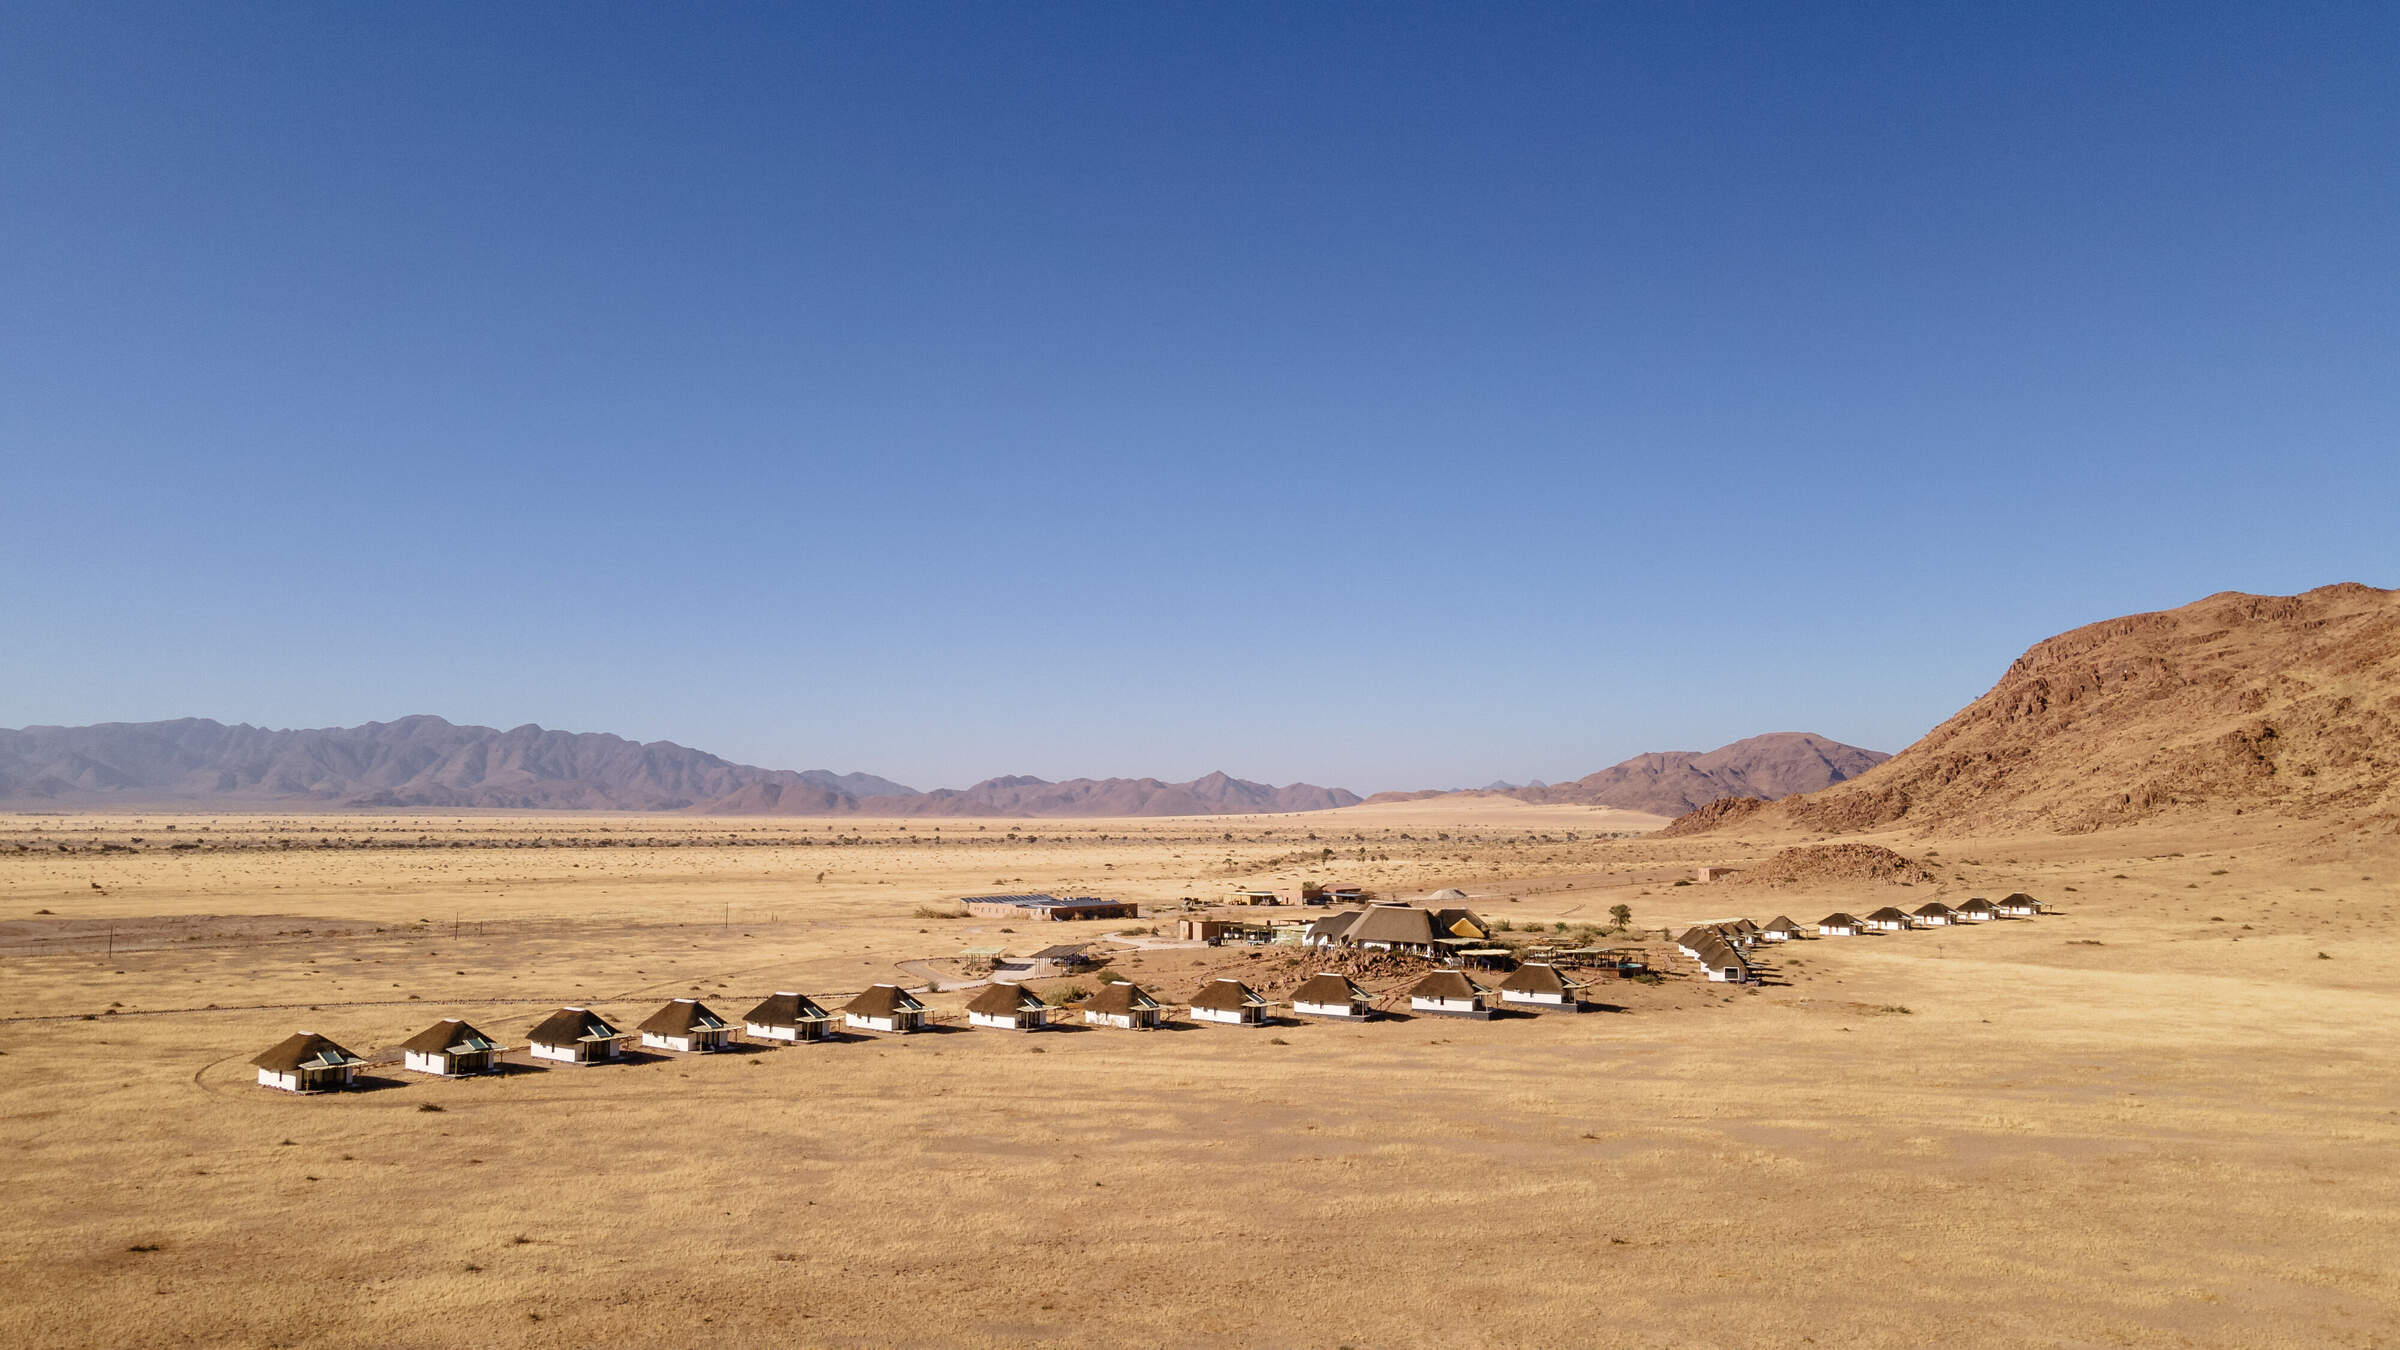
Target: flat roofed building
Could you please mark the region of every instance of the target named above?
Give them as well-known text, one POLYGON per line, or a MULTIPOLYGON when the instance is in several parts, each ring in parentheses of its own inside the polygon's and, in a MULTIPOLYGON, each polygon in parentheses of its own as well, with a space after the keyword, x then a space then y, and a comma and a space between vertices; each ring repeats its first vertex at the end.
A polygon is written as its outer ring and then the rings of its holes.
POLYGON ((1060 897, 1044 893, 968 896, 962 902, 969 914, 976 917, 1021 919, 1035 921, 1069 921, 1103 919, 1128 919, 1139 917, 1138 905, 1130 902, 1108 900, 1096 897, 1060 897))
POLYGON ((439 1076, 454 1077, 497 1072, 502 1047, 462 1019, 450 1018, 436 1023, 401 1043, 404 1069, 439 1076))
POLYGON ((696 999, 678 998, 668 1002, 637 1028, 642 1046, 680 1053, 709 1053, 724 1049, 732 1037, 730 1024, 696 999))
POLYGON ((1162 1012, 1159 1002, 1131 981, 1119 981, 1107 985, 1082 1003, 1083 1020, 1088 1024, 1108 1026, 1123 1029, 1154 1029, 1161 1024, 1162 1012))
POLYGON ((1548 964, 1526 963, 1507 976, 1500 985, 1501 999, 1505 1004, 1572 1009, 1580 1007, 1580 992, 1585 986, 1548 964))
POLYGON ((917 998, 895 985, 879 984, 855 997, 842 1010, 846 1027, 889 1034, 907 1034, 919 1031, 924 1027, 925 1007, 917 998))
POLYGON ((980 992, 966 1005, 970 1026, 994 1029, 1028 1031, 1045 1027, 1049 1010, 1040 997, 1016 984, 994 983, 980 992))
POLYGON ((1212 981, 1194 996, 1189 1006, 1194 1020, 1233 1025, 1263 1025, 1268 1001, 1240 981, 1232 978, 1220 978, 1212 981))
POLYGON ((1410 1011, 1442 1016, 1473 1018, 1487 1018, 1492 1014, 1486 1002, 1485 991, 1460 970, 1439 970, 1427 974, 1409 989, 1410 1011))
POLYGON ((312 1093, 350 1088, 363 1059, 321 1034, 303 1031, 286 1038, 250 1061, 257 1069, 258 1084, 296 1093, 312 1093))
POLYGON ((587 1064, 618 1059, 627 1034, 618 1031, 600 1015, 586 1008, 568 1005, 549 1015, 528 1032, 529 1052, 534 1058, 566 1063, 587 1064))
POLYGON ((1323 972, 1309 978, 1293 990, 1292 1001, 1294 1011, 1303 1015, 1364 1020, 1371 1015, 1370 999, 1366 992, 1345 976, 1334 972, 1323 972))
POLYGON ((806 995, 783 990, 774 994, 744 1015, 745 1034, 752 1039, 798 1043, 825 1040, 831 1035, 833 1017, 806 995))

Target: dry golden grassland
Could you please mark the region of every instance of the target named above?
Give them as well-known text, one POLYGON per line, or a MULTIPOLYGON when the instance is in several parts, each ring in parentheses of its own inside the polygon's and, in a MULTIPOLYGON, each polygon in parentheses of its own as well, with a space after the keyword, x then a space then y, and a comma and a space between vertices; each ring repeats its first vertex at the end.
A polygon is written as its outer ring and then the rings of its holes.
POLYGON ((1643 820, 1573 808, 1417 803, 1296 817, 1149 821, 830 821, 478 816, 0 818, 1 1343, 30 1346, 1509 1345, 2395 1345, 2400 1331, 2400 996, 2391 989, 2400 846, 2316 841, 2297 825, 1972 841, 1880 836, 1943 877, 1915 888, 1672 885, 1694 863, 1751 864, 1795 838, 1620 840, 1643 820), (2060 913, 1963 929, 1792 944, 1756 991, 1673 978, 1594 990, 1612 1011, 1496 1020, 1012 1034, 961 1029, 962 991, 927 996, 947 1025, 933 1034, 438 1082, 377 1065, 373 1090, 302 1098, 254 1087, 247 1059, 294 1029, 318 1030, 371 1057, 441 1016, 463 1015, 514 1045, 549 1006, 587 1002, 629 1026, 668 997, 696 993, 730 1016, 781 987, 827 995, 958 970, 961 947, 1097 940, 1122 972, 1171 1000, 1228 971, 1268 986, 1306 973, 1289 953, 1109 944, 1123 924, 1052 925, 917 916, 977 890, 1095 891, 1156 905, 1308 876, 1409 896, 1456 884, 1494 921, 1586 924, 1625 902, 1643 928, 2032 891, 2060 913))

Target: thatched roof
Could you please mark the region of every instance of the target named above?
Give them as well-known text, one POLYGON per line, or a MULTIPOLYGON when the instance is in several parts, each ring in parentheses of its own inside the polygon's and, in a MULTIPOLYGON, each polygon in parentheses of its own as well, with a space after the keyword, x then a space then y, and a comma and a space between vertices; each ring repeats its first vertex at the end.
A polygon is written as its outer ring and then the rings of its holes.
POLYGON ((423 1054, 467 1054, 499 1049, 498 1044, 463 1020, 453 1018, 440 1021, 402 1042, 401 1050, 423 1054))
POLYGON ((1529 993, 1566 994, 1583 986, 1580 982, 1570 979, 1552 966, 1538 963, 1526 963, 1508 975, 1499 986, 1506 991, 1529 993))
POLYGON ((1464 901, 1470 898, 1465 892, 1456 888, 1445 888, 1426 897, 1428 901, 1464 901))
POLYGON ((1404 905, 1375 905, 1360 913, 1340 936, 1341 940, 1351 944, 1377 942, 1401 945, 1430 945, 1434 940, 1433 916, 1426 910, 1404 905))
POLYGON ((823 1008, 805 995, 789 991, 776 993, 745 1014, 746 1023, 769 1027, 796 1027, 805 1022, 828 1021, 831 1017, 823 1008))
POLYGON ((968 1011, 991 1016, 1008 1016, 1041 1009, 1046 1006, 1039 996, 1017 984, 995 983, 988 986, 967 1004, 968 1011))
POLYGON ((300 1032, 288 1037, 252 1060, 253 1065, 279 1074, 305 1069, 335 1068, 365 1063, 362 1058, 322 1035, 309 1032, 300 1032))
POLYGON ((1896 907, 1886 906, 1875 911, 1866 917, 1869 921, 1878 922, 1905 921, 1909 916, 1896 907))
POLYGON ((1490 925, 1472 910, 1462 907, 1447 907, 1434 911, 1432 922, 1438 933, 1454 934, 1458 925, 1464 923, 1471 926, 1476 936, 1488 939, 1492 931, 1490 925))
POLYGON ((1334 972, 1325 972, 1313 976, 1294 989, 1291 999, 1296 1003, 1303 1002, 1328 1005, 1367 999, 1366 992, 1345 976, 1334 972))
POLYGON ((536 1044, 559 1046, 585 1042, 623 1039, 624 1035, 598 1015, 585 1008, 569 1006, 550 1014, 527 1033, 529 1041, 536 1044))
POLYGON ((1110 1015, 1129 1015, 1138 1011, 1154 1010, 1160 1007, 1158 1001, 1130 981, 1109 983, 1081 1004, 1085 1010, 1110 1015))
POLYGON ((1247 1007, 1262 1006, 1268 1002, 1237 979, 1220 978, 1213 981, 1192 998, 1190 1007, 1215 1010, 1238 1011, 1247 1007))
POLYGON ((904 1011, 921 1011, 924 1005, 906 991, 894 985, 878 984, 860 994, 844 1005, 843 1011, 869 1017, 889 1017, 904 1011))
POLYGON ((1914 912, 1915 917, 1936 917, 1948 915, 1954 912, 1951 907, 1942 902, 1932 901, 1918 907, 1914 912))
POLYGON ((1304 931, 1303 941, 1313 943, 1321 940, 1340 941, 1345 936, 1352 924, 1362 917, 1363 910, 1329 915, 1311 922, 1304 931))
POLYGON ((727 1023, 703 1004, 689 997, 672 1000, 639 1025, 638 1030, 649 1034, 663 1036, 684 1036, 696 1031, 725 1030, 727 1023))
POLYGON ((1818 927, 1860 927, 1861 921, 1855 917, 1844 912, 1836 912, 1818 921, 1818 927))
POLYGON ((1956 907, 1957 913, 1989 913, 1996 912, 1998 907, 1987 899, 1980 897, 1973 897, 1956 907))
POLYGON ((1437 970, 1426 975, 1408 990, 1412 999, 1455 1001, 1472 1000, 1483 991, 1462 972, 1457 970, 1437 970))
POLYGON ((1764 926, 1763 931, 1789 933, 1801 931, 1799 926, 1786 916, 1778 915, 1764 926))

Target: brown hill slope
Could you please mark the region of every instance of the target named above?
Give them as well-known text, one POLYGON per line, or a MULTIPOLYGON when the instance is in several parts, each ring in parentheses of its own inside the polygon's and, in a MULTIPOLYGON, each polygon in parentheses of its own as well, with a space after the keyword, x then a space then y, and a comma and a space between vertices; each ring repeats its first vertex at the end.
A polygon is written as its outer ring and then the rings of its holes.
MULTIPOLYGON (((1571 782, 1538 787, 1471 790, 1502 795, 1531 803, 1604 806, 1674 817, 1717 799, 1727 797, 1772 800, 1847 781, 1889 758, 1884 752, 1863 749, 1809 733, 1782 732, 1749 737, 1706 752, 1677 751, 1644 753, 1571 782)), ((1370 801, 1407 801, 1451 794, 1439 792, 1380 793, 1370 801)))
POLYGON ((1737 817, 1745 828, 1786 826, 1832 833, 1902 824, 1968 831, 2035 829, 2082 832, 2159 817, 2261 812, 2343 826, 2389 829, 2400 823, 2400 592, 2344 583, 2286 597, 2222 593, 2180 608, 2094 623, 2036 644, 2017 660, 1993 689, 1892 759, 1854 780, 1737 817))

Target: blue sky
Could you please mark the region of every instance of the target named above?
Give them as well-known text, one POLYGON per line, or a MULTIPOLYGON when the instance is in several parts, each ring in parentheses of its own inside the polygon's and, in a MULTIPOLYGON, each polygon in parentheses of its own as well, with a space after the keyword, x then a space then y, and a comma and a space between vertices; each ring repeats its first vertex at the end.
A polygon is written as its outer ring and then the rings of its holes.
POLYGON ((0 725, 209 716, 274 725, 340 725, 418 712, 675 740, 752 763, 874 771, 925 787, 1008 773, 1301 778, 1367 790, 1575 776, 1634 753, 1796 728, 1895 750, 1986 689, 2025 645, 2075 624, 2215 593, 2400 578, 2400 8, 2365 6, 1554 5, 91 6, 33 3, 0 9, 0 530, 8 563, 0 725))

